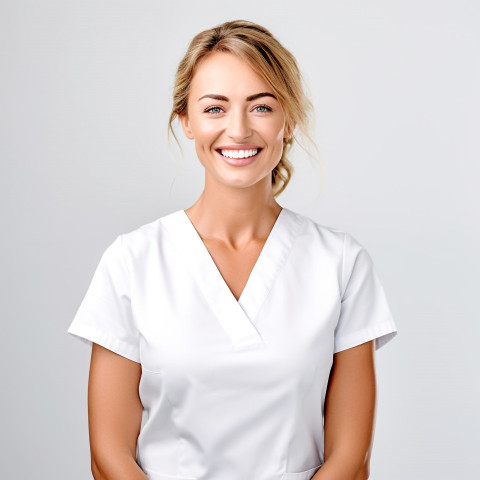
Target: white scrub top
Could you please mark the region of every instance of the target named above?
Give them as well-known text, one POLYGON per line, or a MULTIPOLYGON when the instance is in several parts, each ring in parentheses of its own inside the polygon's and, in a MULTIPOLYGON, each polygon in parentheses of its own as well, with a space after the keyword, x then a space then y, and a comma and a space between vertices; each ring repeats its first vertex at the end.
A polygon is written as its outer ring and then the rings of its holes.
POLYGON ((233 296, 199 235, 184 210, 179 210, 117 237, 104 252, 85 296, 68 330, 88 343, 94 342, 142 365, 142 374, 139 389, 145 417, 138 440, 138 464, 151 480, 309 480, 324 462, 323 417, 325 395, 334 354, 376 338, 377 350, 396 335, 396 329, 383 288, 367 250, 348 233, 321 225, 309 218, 284 207, 280 212, 238 301, 233 296))

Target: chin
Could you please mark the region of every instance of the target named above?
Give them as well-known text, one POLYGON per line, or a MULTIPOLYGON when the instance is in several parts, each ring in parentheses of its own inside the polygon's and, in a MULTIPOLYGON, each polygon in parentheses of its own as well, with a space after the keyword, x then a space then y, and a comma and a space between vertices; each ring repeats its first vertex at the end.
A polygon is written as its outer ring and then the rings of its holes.
POLYGON ((243 174, 239 174, 228 176, 217 176, 217 180, 221 182, 223 185, 234 188, 246 188, 251 187, 263 181, 267 175, 269 180, 272 177, 270 172, 265 176, 264 174, 263 176, 243 174))

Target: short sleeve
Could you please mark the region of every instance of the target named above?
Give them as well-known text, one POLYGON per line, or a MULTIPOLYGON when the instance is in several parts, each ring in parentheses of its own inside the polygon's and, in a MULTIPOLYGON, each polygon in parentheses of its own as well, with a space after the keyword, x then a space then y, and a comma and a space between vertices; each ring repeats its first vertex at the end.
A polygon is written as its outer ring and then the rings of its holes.
POLYGON ((353 237, 346 232, 344 242, 341 309, 338 322, 335 330, 334 353, 353 347, 374 339, 377 350, 396 336, 397 329, 388 304, 384 289, 381 283, 370 255, 362 245, 353 237))
POLYGON ((96 269, 90 284, 67 332, 90 345, 94 342, 122 356, 139 363, 140 359, 138 343, 138 330, 135 325, 132 309, 130 290, 130 279, 126 263, 123 257, 122 246, 122 235, 119 235, 104 252, 96 269))

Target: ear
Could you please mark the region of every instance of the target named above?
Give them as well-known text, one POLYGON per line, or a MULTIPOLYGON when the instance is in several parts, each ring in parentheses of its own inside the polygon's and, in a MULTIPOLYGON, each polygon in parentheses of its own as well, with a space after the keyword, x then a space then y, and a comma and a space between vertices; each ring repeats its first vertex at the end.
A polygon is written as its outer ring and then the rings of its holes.
POLYGON ((295 124, 292 122, 286 121, 284 131, 284 138, 289 138, 292 134, 295 128, 295 124))
POLYGON ((194 138, 189 119, 187 114, 180 114, 179 117, 182 128, 187 138, 192 139, 194 138))

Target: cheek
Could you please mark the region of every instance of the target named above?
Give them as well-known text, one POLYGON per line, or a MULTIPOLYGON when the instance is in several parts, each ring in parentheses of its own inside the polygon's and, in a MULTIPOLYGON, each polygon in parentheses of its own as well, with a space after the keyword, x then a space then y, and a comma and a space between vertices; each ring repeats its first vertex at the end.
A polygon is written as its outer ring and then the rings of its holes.
POLYGON ((214 139, 219 129, 218 122, 208 121, 203 121, 197 118, 192 118, 191 122, 191 126, 195 139, 200 142, 207 142, 212 139, 214 139))
POLYGON ((269 141, 276 144, 283 145, 283 140, 285 132, 285 123, 283 117, 277 117, 275 122, 270 123, 267 129, 265 129, 265 134, 269 141))

